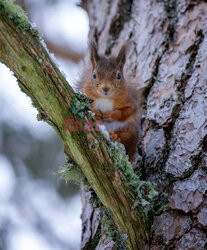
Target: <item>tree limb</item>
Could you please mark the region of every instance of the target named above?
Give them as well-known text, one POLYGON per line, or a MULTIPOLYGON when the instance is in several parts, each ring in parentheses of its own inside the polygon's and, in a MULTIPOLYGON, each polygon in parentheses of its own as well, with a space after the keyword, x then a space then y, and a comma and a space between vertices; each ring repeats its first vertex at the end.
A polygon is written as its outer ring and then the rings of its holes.
POLYGON ((47 41, 45 41, 49 50, 53 52, 55 55, 64 59, 70 60, 76 63, 81 62, 79 61, 83 59, 83 53, 79 53, 74 50, 69 46, 66 47, 66 46, 59 45, 52 42, 48 39, 45 40, 47 41))
MULTIPOLYGON (((55 56, 60 57, 67 60, 74 61, 72 62, 77 63, 79 62, 83 59, 84 55, 84 53, 75 51, 70 45, 66 46, 64 46, 60 44, 53 43, 49 38, 44 38, 45 42, 46 43, 48 48, 51 52, 55 54, 55 56)), ((16 0, 15 3, 19 5, 23 10, 27 12, 29 17, 31 16, 32 6, 31 4, 31 6, 25 3, 25 0, 16 0)))

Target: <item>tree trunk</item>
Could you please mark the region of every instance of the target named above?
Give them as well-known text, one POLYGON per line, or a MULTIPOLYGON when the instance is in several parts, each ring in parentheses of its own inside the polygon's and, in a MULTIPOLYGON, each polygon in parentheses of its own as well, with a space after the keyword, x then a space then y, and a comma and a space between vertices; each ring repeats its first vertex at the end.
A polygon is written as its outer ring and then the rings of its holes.
MULTIPOLYGON (((108 55, 115 51, 121 42, 130 40, 131 44, 125 68, 125 74, 132 78, 138 87, 145 87, 145 102, 139 141, 139 162, 135 170, 140 173, 143 180, 154 182, 160 195, 155 204, 153 224, 150 231, 150 249, 193 249, 198 250, 207 248, 207 200, 206 196, 207 186, 207 81, 206 73, 207 69, 207 1, 177 0, 115 0, 103 1, 93 0, 89 1, 85 0, 82 4, 89 14, 90 26, 89 38, 95 38, 98 44, 99 52, 108 55)), ((83 199, 84 204, 82 217, 83 221, 82 249, 94 249, 99 250, 108 249, 122 249, 116 237, 109 239, 107 231, 101 219, 101 212, 89 206, 89 200, 92 193, 84 192, 83 199)))

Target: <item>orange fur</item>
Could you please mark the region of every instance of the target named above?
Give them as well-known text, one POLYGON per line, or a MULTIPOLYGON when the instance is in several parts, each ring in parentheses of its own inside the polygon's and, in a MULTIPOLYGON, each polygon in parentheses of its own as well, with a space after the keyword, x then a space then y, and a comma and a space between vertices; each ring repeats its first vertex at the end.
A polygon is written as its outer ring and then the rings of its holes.
MULTIPOLYGON (((116 58, 109 58, 98 56, 96 44, 92 43, 91 45, 90 52, 92 68, 90 74, 91 76, 81 89, 82 93, 83 92, 93 100, 92 106, 92 110, 95 115, 96 119, 103 121, 135 122, 136 122, 138 118, 138 114, 137 107, 134 100, 132 96, 128 91, 126 82, 124 78, 123 72, 123 68, 125 61, 126 46, 123 46, 116 58), (102 103, 106 107, 99 107, 102 103), (110 111, 100 111, 102 110, 106 110, 111 109, 110 111), (97 106, 97 101, 100 101, 98 105, 97 106), (99 109, 95 108, 98 107, 99 109)), ((125 145, 126 152, 129 156, 130 161, 133 161, 136 150, 138 137, 137 131, 129 128, 127 124, 121 129, 114 131, 109 131, 111 139, 120 142, 125 145)))

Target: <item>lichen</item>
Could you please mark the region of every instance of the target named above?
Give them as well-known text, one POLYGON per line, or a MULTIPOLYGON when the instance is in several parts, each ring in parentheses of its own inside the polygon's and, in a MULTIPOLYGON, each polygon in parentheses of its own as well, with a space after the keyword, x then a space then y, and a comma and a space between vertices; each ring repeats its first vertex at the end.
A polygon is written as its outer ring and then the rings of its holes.
POLYGON ((104 233, 106 236, 108 238, 114 241, 115 243, 115 245, 113 247, 114 250, 127 250, 127 249, 124 243, 126 241, 127 235, 123 234, 120 234, 116 226, 111 218, 112 218, 112 215, 109 210, 104 207, 103 209, 102 207, 102 218, 101 223, 104 227, 105 228, 104 233))
POLYGON ((74 98, 72 99, 71 104, 71 112, 76 115, 80 118, 83 119, 85 116, 90 119, 92 118, 92 114, 88 112, 90 109, 90 105, 92 102, 92 100, 88 98, 85 94, 81 94, 80 92, 78 93, 76 93, 74 98))
POLYGON ((127 192, 133 203, 133 208, 139 207, 140 208, 141 206, 146 216, 153 208, 153 200, 157 197, 158 193, 155 189, 155 185, 153 183, 140 180, 139 176, 135 174, 132 164, 128 161, 128 156, 126 155, 124 150, 122 146, 118 144, 113 144, 112 146, 108 147, 108 152, 111 157, 113 160, 115 168, 120 174, 122 180, 124 184, 124 188, 126 192, 127 192))
POLYGON ((65 180, 67 182, 65 183, 72 182, 76 184, 80 184, 82 180, 83 181, 85 177, 80 168, 71 160, 67 157, 66 156, 66 160, 63 166, 61 166, 59 171, 58 172, 59 176, 60 174, 60 178, 65 180))
POLYGON ((115 245, 113 247, 114 250, 125 250, 129 249, 125 247, 124 243, 126 240, 128 236, 125 234, 120 234, 112 218, 114 218, 113 217, 109 209, 106 208, 101 201, 94 191, 88 183, 84 182, 84 186, 86 190, 91 192, 91 197, 89 201, 89 202, 93 208, 99 208, 99 209, 101 216, 101 224, 102 230, 101 234, 103 234, 105 235, 107 239, 113 240, 115 243, 115 245))
POLYGON ((37 56, 36 59, 40 65, 41 64, 43 63, 43 59, 37 56))
POLYGON ((10 19, 14 22, 17 28, 23 31, 27 31, 31 32, 32 35, 39 37, 40 34, 39 33, 37 29, 33 28, 32 28, 31 24, 28 19, 27 15, 20 6, 16 5, 11 1, 7 0, 0 0, 0 11, 10 19))

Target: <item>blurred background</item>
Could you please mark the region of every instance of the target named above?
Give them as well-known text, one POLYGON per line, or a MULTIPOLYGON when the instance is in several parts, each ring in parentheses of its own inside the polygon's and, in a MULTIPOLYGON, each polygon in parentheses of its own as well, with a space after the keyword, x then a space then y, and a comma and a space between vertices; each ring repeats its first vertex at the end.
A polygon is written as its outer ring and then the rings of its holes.
MULTIPOLYGON (((79 249, 81 234, 81 200, 79 187, 74 184, 66 184, 64 180, 60 180, 57 172, 64 163, 65 159, 62 142, 58 137, 53 129, 43 122, 38 122, 36 118, 37 113, 31 104, 30 100, 25 94, 21 92, 13 75, 4 65, 0 63, 0 249, 5 250, 68 250, 79 249)), ((32 23, 36 24, 41 32, 50 52, 54 54, 61 70, 66 74, 68 82, 73 85, 78 76, 80 62, 86 52, 88 31, 88 20, 87 13, 79 5, 81 1, 73 0, 17 0, 16 3, 22 6, 27 13, 32 23)))

